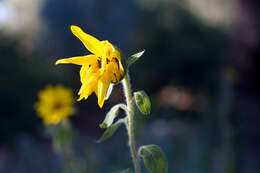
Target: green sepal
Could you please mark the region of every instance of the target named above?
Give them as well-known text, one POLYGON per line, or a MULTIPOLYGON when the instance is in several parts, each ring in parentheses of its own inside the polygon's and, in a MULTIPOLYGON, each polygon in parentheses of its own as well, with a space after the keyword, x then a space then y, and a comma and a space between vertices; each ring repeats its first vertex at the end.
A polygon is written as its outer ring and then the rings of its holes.
POLYGON ((128 169, 118 171, 114 171, 111 173, 133 173, 133 172, 129 167, 128 169))
POLYGON ((96 142, 99 143, 104 141, 110 138, 122 124, 125 124, 126 119, 119 119, 119 120, 107 128, 103 134, 96 142))
POLYGON ((117 116, 119 112, 120 109, 126 110, 126 105, 124 104, 118 104, 114 106, 110 109, 110 110, 106 115, 105 119, 103 121, 99 126, 101 127, 99 128, 107 128, 111 126, 114 120, 117 116))
POLYGON ((148 95, 143 91, 136 91, 138 92, 134 92, 134 96, 135 102, 138 108, 142 114, 146 115, 150 114, 151 108, 151 102, 148 95))
POLYGON ((145 50, 143 50, 130 56, 127 60, 127 66, 129 67, 130 66, 134 63, 144 54, 145 50))
POLYGON ((153 145, 149 145, 141 146, 138 151, 138 155, 143 159, 145 167, 149 172, 150 173, 167 173, 168 171, 168 163, 165 155, 158 145, 151 144, 153 145))

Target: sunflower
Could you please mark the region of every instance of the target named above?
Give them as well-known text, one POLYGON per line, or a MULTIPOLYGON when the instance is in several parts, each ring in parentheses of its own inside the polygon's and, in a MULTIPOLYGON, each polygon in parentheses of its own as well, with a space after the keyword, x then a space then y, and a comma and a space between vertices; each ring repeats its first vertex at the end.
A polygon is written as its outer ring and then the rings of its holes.
POLYGON ((73 114, 74 110, 73 104, 74 104, 72 92, 69 88, 66 88, 60 85, 56 85, 58 86, 48 86, 44 89, 38 92, 38 100, 35 105, 35 109, 38 116, 43 120, 44 124, 49 125, 53 125, 57 124, 63 120, 66 119, 73 114))
POLYGON ((86 99, 94 92, 98 99, 98 104, 100 108, 102 108, 109 88, 112 84, 118 83, 124 76, 125 72, 124 68, 122 64, 122 59, 120 51, 115 47, 107 40, 101 41, 94 37, 84 32, 80 27, 72 25, 71 28, 72 33, 75 35, 92 54, 88 55, 74 57, 57 60, 55 64, 67 64, 69 63, 79 65, 81 66, 80 73, 80 80, 82 85, 78 93, 79 96, 78 101, 82 100, 83 98, 86 99))

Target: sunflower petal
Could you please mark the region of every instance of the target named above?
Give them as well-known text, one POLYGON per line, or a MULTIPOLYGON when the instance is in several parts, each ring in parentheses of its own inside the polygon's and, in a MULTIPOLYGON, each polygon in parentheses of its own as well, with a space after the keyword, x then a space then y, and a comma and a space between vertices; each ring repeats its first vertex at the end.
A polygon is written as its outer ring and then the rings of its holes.
POLYGON ((96 56, 94 55, 88 55, 84 56, 80 56, 68 58, 60 59, 55 62, 56 65, 61 64, 72 64, 81 65, 92 64, 95 60, 96 62, 96 56))
POLYGON ((84 83, 86 80, 88 75, 87 75, 90 71, 90 67, 85 65, 83 65, 80 69, 80 79, 81 83, 84 83))
POLYGON ((92 92, 94 92, 97 86, 98 80, 98 76, 97 74, 93 74, 88 78, 87 78, 85 82, 82 85, 78 93, 80 96, 81 97, 77 100, 79 101, 83 99, 83 98, 87 99, 89 95, 91 95, 92 92))
POLYGON ((97 89, 98 104, 100 108, 102 108, 105 100, 106 99, 106 95, 111 81, 110 80, 107 75, 103 75, 102 78, 99 79, 97 89))
POLYGON ((103 46, 103 45, 99 40, 92 36, 84 32, 80 27, 73 25, 72 24, 71 29, 72 33, 78 38, 80 39, 80 40, 88 50, 92 53, 100 56, 102 52, 99 52, 102 50, 103 46))

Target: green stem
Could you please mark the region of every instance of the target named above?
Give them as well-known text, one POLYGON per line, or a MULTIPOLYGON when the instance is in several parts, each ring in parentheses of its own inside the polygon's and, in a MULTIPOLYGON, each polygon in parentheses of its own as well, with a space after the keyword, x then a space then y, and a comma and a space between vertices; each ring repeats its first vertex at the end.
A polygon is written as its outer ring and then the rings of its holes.
POLYGON ((135 138, 135 121, 134 106, 132 100, 133 97, 131 88, 130 79, 128 74, 127 73, 122 81, 122 83, 126 100, 127 108, 127 112, 126 110, 127 116, 127 125, 128 141, 132 158, 134 166, 135 172, 136 173, 141 173, 140 159, 137 152, 135 138))

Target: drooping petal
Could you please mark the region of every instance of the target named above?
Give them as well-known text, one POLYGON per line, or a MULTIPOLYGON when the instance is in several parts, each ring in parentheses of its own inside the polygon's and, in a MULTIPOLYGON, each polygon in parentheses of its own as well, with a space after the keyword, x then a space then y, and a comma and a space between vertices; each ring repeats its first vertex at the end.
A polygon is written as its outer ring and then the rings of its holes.
POLYGON ((55 62, 56 65, 61 64, 71 64, 82 65, 91 64, 96 60, 96 56, 94 55, 88 55, 86 56, 80 56, 68 58, 60 59, 55 62))
POLYGON ((80 97, 77 101, 79 101, 83 99, 83 98, 87 99, 90 94, 91 96, 92 92, 94 92, 97 87, 98 79, 99 78, 98 74, 92 74, 82 85, 79 92, 77 93, 81 96, 80 97))
POLYGON ((109 77, 109 74, 104 74, 98 81, 97 92, 96 92, 98 99, 98 104, 100 108, 102 108, 105 100, 106 99, 106 95, 111 81, 109 77))
POLYGON ((87 64, 82 65, 81 69, 80 70, 80 77, 81 83, 83 83, 93 74, 98 73, 95 75, 99 75, 100 73, 98 66, 99 66, 98 64, 98 60, 97 58, 93 58, 95 59, 91 62, 87 64))
POLYGON ((81 94, 86 87, 90 87, 88 85, 90 84, 93 79, 98 78, 96 73, 95 75, 92 68, 87 69, 85 69, 89 67, 83 66, 82 67, 80 71, 80 77, 82 85, 78 93, 79 94, 81 94))
POLYGON ((100 56, 102 52, 103 46, 103 44, 96 38, 84 32, 80 27, 73 25, 72 24, 71 29, 72 33, 78 38, 79 38, 86 48, 92 53, 100 56))
POLYGON ((80 70, 80 80, 82 84, 86 83, 87 79, 90 77, 91 77, 92 74, 96 72, 95 71, 94 69, 96 69, 91 66, 93 65, 83 65, 80 70))
POLYGON ((82 84, 86 81, 88 72, 90 71, 90 67, 85 65, 83 65, 80 70, 80 80, 82 84))

